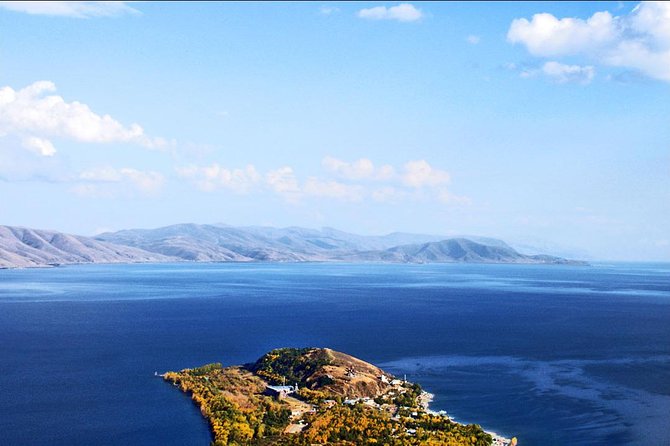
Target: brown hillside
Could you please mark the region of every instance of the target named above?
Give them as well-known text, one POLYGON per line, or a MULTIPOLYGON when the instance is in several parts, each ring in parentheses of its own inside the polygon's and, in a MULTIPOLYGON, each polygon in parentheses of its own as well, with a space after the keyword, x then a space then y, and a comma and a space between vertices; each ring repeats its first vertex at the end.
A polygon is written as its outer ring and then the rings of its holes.
POLYGON ((306 380, 310 388, 315 388, 348 398, 376 397, 387 392, 391 384, 383 382, 380 376, 384 376, 389 383, 394 377, 373 365, 346 354, 329 349, 319 349, 324 351, 332 361, 323 367, 306 380), (318 382, 321 376, 330 377, 334 382, 319 387, 310 385, 318 382))

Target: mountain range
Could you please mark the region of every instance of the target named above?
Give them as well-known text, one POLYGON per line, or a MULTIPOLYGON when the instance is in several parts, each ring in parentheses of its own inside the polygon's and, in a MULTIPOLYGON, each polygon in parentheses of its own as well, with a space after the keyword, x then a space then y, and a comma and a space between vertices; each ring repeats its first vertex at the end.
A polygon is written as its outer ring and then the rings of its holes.
POLYGON ((0 226, 0 268, 26 267, 89 263, 188 262, 295 262, 318 261, 347 262, 440 263, 533 263, 548 264, 583 263, 553 256, 521 254, 503 241, 498 239, 472 236, 452 237, 403 233, 393 233, 382 236, 364 236, 327 228, 318 230, 295 227, 284 228, 262 227, 235 227, 222 224, 207 225, 191 224, 178 224, 154 229, 132 229, 100 234, 94 237, 71 235, 49 230, 39 230, 20 227, 0 226))

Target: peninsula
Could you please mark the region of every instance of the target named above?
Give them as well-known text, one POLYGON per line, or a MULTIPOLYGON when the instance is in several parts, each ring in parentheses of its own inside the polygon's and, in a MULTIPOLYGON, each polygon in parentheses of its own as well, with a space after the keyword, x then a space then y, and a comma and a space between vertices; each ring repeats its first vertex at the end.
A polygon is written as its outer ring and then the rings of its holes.
POLYGON ((399 379, 373 365, 348 355, 325 348, 281 348, 269 352, 253 363, 240 366, 224 367, 217 363, 178 372, 168 372, 160 376, 190 395, 208 421, 213 435, 213 445, 312 445, 317 444, 340 445, 437 445, 457 446, 516 445, 516 439, 508 439, 485 431, 477 424, 464 425, 456 422, 444 413, 436 413, 427 409, 431 395, 424 391, 418 384, 399 379))

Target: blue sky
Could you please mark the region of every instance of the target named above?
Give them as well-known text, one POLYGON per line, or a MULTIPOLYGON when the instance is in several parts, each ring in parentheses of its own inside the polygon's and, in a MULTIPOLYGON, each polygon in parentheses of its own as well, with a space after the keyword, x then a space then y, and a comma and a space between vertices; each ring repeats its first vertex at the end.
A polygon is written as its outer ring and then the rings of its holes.
POLYGON ((327 226, 368 235, 399 231, 444 234, 478 234, 605 259, 670 260, 670 6, 653 3, 384 3, 353 2, 341 3, 66 3, 0 3, 0 223, 91 235, 101 231, 135 227, 155 227, 181 222, 320 227, 327 226))

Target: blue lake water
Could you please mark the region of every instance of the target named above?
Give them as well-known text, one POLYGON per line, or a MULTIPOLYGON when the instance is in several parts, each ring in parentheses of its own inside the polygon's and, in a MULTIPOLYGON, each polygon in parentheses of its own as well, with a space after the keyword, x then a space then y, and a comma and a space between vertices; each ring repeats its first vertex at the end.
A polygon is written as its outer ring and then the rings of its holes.
POLYGON ((670 445, 670 264, 597 264, 591 267, 516 265, 206 264, 94 265, 28 270, 0 270, 0 445, 208 445, 209 429, 190 399, 152 374, 156 371, 176 370, 212 362, 233 365, 252 361, 269 349, 284 346, 325 346, 351 354, 420 383, 436 396, 431 408, 443 409, 458 420, 481 423, 486 429, 518 436, 521 445, 670 445))

